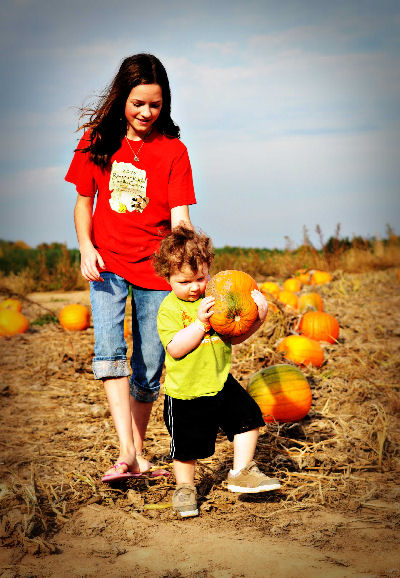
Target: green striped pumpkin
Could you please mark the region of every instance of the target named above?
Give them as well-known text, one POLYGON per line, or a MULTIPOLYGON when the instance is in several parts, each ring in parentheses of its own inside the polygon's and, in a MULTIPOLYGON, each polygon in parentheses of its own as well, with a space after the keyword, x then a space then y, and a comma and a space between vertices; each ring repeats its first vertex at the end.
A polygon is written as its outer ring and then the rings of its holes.
POLYGON ((294 366, 287 364, 281 364, 264 368, 256 373, 250 378, 247 390, 250 395, 258 404, 263 414, 263 418, 266 423, 275 421, 280 422, 292 422, 300 420, 305 417, 310 409, 312 399, 310 387, 307 380, 301 371, 294 366))

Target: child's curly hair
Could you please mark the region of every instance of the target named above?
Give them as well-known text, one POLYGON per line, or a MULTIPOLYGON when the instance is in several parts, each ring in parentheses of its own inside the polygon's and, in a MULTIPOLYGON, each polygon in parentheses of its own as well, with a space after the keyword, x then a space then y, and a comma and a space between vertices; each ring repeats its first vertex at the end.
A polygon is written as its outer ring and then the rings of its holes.
POLYGON ((169 235, 165 237, 161 243, 159 251, 153 257, 153 264, 158 275, 164 278, 168 279, 174 271, 178 271, 186 264, 195 274, 205 263, 209 268, 214 258, 214 251, 211 239, 205 233, 186 228, 185 226, 179 225, 169 235))

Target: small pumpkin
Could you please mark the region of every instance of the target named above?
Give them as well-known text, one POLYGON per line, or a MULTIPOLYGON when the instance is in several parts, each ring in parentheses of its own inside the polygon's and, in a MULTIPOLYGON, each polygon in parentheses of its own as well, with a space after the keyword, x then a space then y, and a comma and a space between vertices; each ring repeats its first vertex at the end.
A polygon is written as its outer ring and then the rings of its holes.
POLYGON ((258 316, 258 308, 251 295, 251 291, 258 288, 257 284, 253 278, 245 272, 234 270, 225 270, 218 273, 211 278, 207 285, 205 293, 206 296, 212 295, 215 299, 214 312, 209 319, 210 324, 217 333, 229 336, 237 336, 246 333, 258 316))
POLYGON ((301 313, 303 313, 309 310, 323 311, 323 301, 321 297, 318 293, 314 292, 308 292, 300 295, 298 303, 298 307, 301 313))
POLYGON ((88 328, 90 324, 90 313, 87 307, 83 305, 79 304, 69 304, 62 309, 59 315, 59 320, 61 325, 66 329, 72 331, 77 331, 84 330, 88 328))
POLYGON ((332 281, 332 276, 329 272, 325 271, 318 270, 314 270, 311 275, 310 282, 311 284, 316 285, 324 284, 328 283, 332 281))
POLYGON ((3 308, 5 309, 0 309, 0 336, 11 336, 22 333, 26 332, 29 326, 28 320, 23 314, 18 311, 11 309, 3 308))
POLYGON ((299 292, 301 289, 302 285, 299 279, 297 278, 289 278, 284 281, 283 286, 283 290, 286 291, 299 292))
POLYGON ((339 323, 335 317, 328 313, 319 311, 307 311, 302 317, 300 321, 299 328, 300 332, 307 337, 319 341, 323 341, 331 343, 335 343, 338 339, 340 328, 339 323))
POLYGON ((20 301, 14 298, 8 298, 0 302, 0 309, 9 309, 15 311, 21 312, 22 310, 22 305, 20 301))
POLYGON ((324 354, 320 344, 316 341, 308 338, 308 337, 300 335, 290 335, 282 340, 277 347, 277 351, 284 353, 285 358, 300 365, 312 365, 319 368, 323 363, 324 359, 324 354))
POLYGON ((276 298, 278 297, 281 290, 279 286, 274 282, 265 282, 260 285, 260 290, 263 295, 268 298, 271 295, 276 298))
POLYGON ((296 294, 294 292, 290 291, 281 291, 278 298, 280 302, 294 309, 298 309, 298 298, 296 294))
POLYGON ((312 400, 311 390, 307 380, 304 375, 297 367, 287 364, 280 364, 261 369, 250 378, 247 391, 260 407, 265 424, 273 421, 282 422, 293 422, 303 419, 310 409, 312 400))
POLYGON ((310 283, 311 272, 306 269, 300 269, 296 271, 295 272, 294 276, 303 284, 301 285, 309 285, 310 283))

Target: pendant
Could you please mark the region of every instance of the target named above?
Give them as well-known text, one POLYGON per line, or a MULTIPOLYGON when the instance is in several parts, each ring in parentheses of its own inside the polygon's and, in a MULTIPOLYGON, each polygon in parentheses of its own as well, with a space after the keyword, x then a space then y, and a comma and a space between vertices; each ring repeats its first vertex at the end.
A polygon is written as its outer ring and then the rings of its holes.
POLYGON ((134 161, 139 162, 139 159, 135 153, 134 160, 134 161))

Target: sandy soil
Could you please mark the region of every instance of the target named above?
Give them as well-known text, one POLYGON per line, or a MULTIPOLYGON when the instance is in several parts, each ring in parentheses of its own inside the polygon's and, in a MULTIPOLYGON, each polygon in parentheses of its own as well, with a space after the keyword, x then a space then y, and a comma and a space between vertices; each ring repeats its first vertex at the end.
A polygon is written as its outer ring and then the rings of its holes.
MULTIPOLYGON (((87 292, 33 294, 23 307, 32 324, 26 334, 1 340, 0 397, 2 408, 0 443, 2 449, 0 494, 1 522, 0 577, 94 576, 203 577, 223 578, 234 577, 400 577, 399 527, 400 523, 399 313, 400 289, 394 270, 353 276, 337 276, 331 285, 320 290, 327 310, 338 317, 342 329, 338 345, 324 347, 326 362, 319 370, 304 368, 313 391, 313 407, 308 417, 298 424, 263 427, 256 458, 265 471, 282 479, 282 491, 245 497, 227 492, 222 485, 232 457, 230 444, 220 437, 215 457, 200 464, 197 481, 201 516, 183 521, 176 519, 169 506, 174 479, 132 480, 110 488, 100 482, 101 475, 117 455, 117 441, 101 386, 92 379, 90 366, 93 343, 93 329, 69 334, 54 323, 36 324, 49 310, 57 313, 66 302, 88 303, 87 292)), ((274 342, 279 336, 271 322, 248 343, 235 349, 233 371, 244 384, 249 375, 266 364, 283 362, 274 352, 274 342)), ((146 453, 153 462, 171 469, 168 455, 169 437, 162 421, 162 394, 156 403, 148 433, 146 453)), ((283 325, 285 332, 296 317, 292 314, 283 325)))

